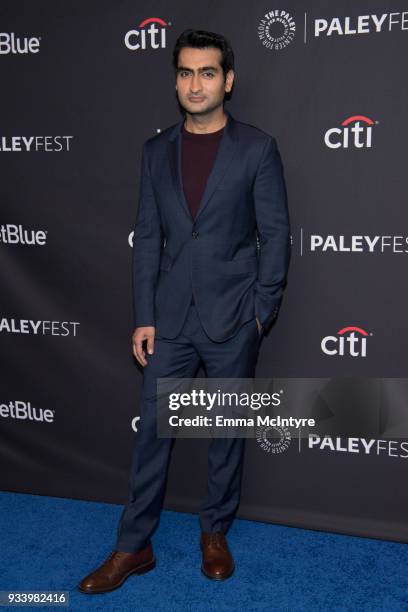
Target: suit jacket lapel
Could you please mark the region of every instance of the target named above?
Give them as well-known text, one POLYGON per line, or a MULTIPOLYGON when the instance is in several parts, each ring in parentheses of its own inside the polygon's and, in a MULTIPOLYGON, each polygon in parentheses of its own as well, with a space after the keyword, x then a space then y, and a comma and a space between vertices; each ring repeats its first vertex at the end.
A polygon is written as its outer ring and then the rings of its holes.
MULTIPOLYGON (((213 166, 209 175, 204 192, 202 196, 196 218, 203 212, 215 190, 223 177, 238 147, 238 135, 236 123, 229 111, 225 110, 227 117, 227 121, 216 155, 213 166)), ((170 163, 174 186, 180 202, 189 218, 193 221, 188 204, 185 197, 182 182, 181 158, 182 138, 181 130, 184 122, 184 117, 176 126, 170 137, 168 142, 170 163)))

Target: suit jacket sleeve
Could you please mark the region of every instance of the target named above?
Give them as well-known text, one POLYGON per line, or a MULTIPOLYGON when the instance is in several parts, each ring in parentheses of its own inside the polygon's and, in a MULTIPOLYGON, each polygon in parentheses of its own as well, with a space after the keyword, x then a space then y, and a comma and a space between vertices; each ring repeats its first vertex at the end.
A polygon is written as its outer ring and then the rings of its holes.
POLYGON ((154 301, 156 284, 159 272, 162 236, 160 217, 152 186, 152 181, 148 163, 148 148, 146 142, 143 147, 142 153, 139 201, 133 241, 133 286, 134 326, 155 326, 155 312, 154 301))
POLYGON ((268 329, 278 312, 285 286, 290 258, 290 225, 287 201, 287 195, 281 158, 275 138, 270 136, 265 144, 261 159, 254 182, 254 200, 259 241, 258 275, 255 286, 255 312, 264 328, 268 329))

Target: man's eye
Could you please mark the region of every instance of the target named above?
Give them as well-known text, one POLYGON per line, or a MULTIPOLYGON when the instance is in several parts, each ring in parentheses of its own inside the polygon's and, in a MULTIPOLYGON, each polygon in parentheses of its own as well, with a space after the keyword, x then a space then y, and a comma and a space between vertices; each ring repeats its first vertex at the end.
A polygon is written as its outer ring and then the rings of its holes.
MULTIPOLYGON (((179 74, 182 78, 183 77, 190 74, 188 71, 180 71, 179 74)), ((214 73, 210 72, 205 72, 201 74, 203 74, 207 76, 214 77, 214 73)))

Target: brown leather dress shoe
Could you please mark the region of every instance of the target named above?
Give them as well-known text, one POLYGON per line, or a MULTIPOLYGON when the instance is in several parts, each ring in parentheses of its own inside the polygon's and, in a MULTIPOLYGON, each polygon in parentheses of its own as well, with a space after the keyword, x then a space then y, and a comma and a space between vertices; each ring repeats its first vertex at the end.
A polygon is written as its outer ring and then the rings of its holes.
POLYGON ((132 574, 142 574, 149 571, 155 567, 156 560, 150 543, 143 549, 135 553, 131 553, 120 551, 113 551, 99 568, 84 578, 77 587, 79 591, 89 594, 102 593, 113 590, 121 586, 128 577, 132 574))
POLYGON ((222 532, 209 533, 201 532, 200 544, 202 552, 202 562, 201 571, 206 577, 217 580, 223 580, 231 576, 235 568, 234 562, 226 541, 225 536, 222 532))

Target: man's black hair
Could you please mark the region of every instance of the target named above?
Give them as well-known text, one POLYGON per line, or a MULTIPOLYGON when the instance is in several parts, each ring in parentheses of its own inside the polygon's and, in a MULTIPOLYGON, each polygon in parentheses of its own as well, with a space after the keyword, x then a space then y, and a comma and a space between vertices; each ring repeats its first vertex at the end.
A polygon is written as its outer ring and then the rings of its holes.
POLYGON ((181 33, 176 42, 173 52, 173 66, 175 71, 177 71, 178 63, 178 58, 180 50, 185 47, 201 48, 214 47, 220 49, 222 55, 221 64, 224 76, 224 82, 227 73, 230 69, 234 70, 234 54, 230 44, 226 38, 219 34, 203 30, 186 29, 181 33))

